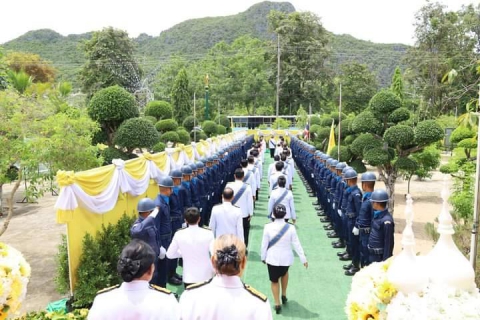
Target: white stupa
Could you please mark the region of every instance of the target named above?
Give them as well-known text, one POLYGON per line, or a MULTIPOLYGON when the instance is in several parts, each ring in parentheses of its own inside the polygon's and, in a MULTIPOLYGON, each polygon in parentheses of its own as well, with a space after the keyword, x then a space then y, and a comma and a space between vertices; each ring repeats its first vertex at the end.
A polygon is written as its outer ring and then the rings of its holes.
POLYGON ((442 209, 438 219, 439 221, 438 232, 440 236, 435 246, 425 259, 428 269, 429 279, 431 283, 448 287, 454 289, 470 291, 476 289, 475 278, 475 274, 473 269, 467 258, 462 254, 454 242, 452 237, 454 230, 448 204, 448 188, 445 180, 443 189, 441 194, 443 201, 442 209))
POLYGON ((414 292, 419 293, 425 289, 428 284, 428 276, 426 273, 423 261, 418 258, 415 254, 415 239, 412 227, 413 219, 413 201, 411 195, 408 193, 405 210, 405 215, 406 225, 402 235, 402 242, 403 250, 399 255, 395 257, 388 271, 387 277, 398 289, 398 290, 406 295, 414 292))

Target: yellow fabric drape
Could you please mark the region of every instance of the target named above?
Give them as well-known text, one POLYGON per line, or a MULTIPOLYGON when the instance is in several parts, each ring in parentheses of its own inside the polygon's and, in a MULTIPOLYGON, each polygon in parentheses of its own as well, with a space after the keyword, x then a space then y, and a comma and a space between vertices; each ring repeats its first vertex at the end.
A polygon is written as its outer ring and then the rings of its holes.
POLYGON ((125 168, 124 168, 127 173, 135 179, 138 180, 142 179, 144 177, 148 170, 147 159, 144 157, 140 157, 131 161, 127 161, 125 164, 125 168))
POLYGON ((330 154, 331 150, 336 146, 334 128, 334 122, 332 119, 332 123, 330 133, 328 146, 327 150, 327 154, 330 154))
POLYGON ((99 194, 106 189, 109 184, 114 173, 115 167, 114 165, 109 165, 107 166, 101 167, 81 172, 77 172, 75 175, 75 183, 81 187, 88 195, 94 196, 99 194))

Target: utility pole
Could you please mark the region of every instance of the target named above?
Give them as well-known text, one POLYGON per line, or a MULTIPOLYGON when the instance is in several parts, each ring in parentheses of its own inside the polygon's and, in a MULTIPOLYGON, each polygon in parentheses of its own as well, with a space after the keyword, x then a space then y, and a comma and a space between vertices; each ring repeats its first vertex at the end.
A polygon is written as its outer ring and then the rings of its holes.
POLYGON ((280 81, 280 40, 280 36, 278 32, 277 35, 277 80, 276 87, 277 85, 276 100, 276 116, 278 119, 279 113, 279 101, 280 81))
MULTIPOLYGON (((474 270, 476 271, 476 259, 478 247, 478 229, 479 225, 480 203, 480 142, 480 130, 479 128, 478 133, 477 142, 477 156, 476 163, 475 186, 475 204, 474 209, 473 224, 471 234, 471 239, 470 262, 474 270)), ((480 105, 480 85, 479 87, 479 97, 477 109, 480 105)), ((479 119, 480 124, 480 113, 476 112, 475 114, 479 119)))
POLYGON ((337 146, 338 154, 338 161, 340 161, 340 150, 341 132, 341 121, 342 103, 342 85, 340 82, 339 93, 339 115, 338 134, 338 142, 337 146))
POLYGON ((194 129, 193 127, 194 135, 194 142, 196 142, 196 123, 195 125, 196 117, 196 94, 194 91, 194 129))
POLYGON ((310 101, 309 106, 309 110, 307 122, 308 126, 308 141, 311 141, 310 136, 311 136, 310 132, 311 126, 311 120, 310 122, 312 111, 312 106, 310 101))

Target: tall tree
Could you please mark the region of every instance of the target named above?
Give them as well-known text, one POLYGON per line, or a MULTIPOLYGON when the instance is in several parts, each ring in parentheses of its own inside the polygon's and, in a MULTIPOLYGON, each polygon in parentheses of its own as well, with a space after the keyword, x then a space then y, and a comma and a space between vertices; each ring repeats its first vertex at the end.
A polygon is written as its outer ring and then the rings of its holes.
POLYGON ((403 77, 401 71, 399 67, 396 67, 393 77, 392 76, 391 90, 402 102, 404 99, 404 90, 403 77))
POLYGON ((32 77, 33 82, 51 82, 55 79, 56 72, 55 68, 51 64, 50 62, 43 59, 37 54, 18 52, 12 52, 7 54, 5 58, 8 68, 16 72, 24 71, 27 74, 32 77))
POLYGON ((377 91, 378 87, 377 81, 375 75, 370 71, 366 65, 355 62, 351 62, 341 65, 341 75, 339 76, 339 80, 342 85, 342 111, 346 113, 352 113, 357 114, 363 111, 367 107, 370 100, 377 91))
POLYGON ((478 24, 480 9, 472 6, 464 7, 459 12, 447 11, 446 7, 438 3, 427 3, 415 16, 415 34, 416 42, 414 47, 407 53, 407 63, 414 76, 409 77, 410 82, 409 86, 420 93, 423 99, 422 118, 453 111, 459 105, 464 106, 477 92, 476 85, 463 86, 464 83, 473 84, 473 79, 477 79, 475 73, 475 64, 479 57, 478 53, 480 36, 478 24), (456 69, 459 74, 456 85, 450 85, 442 82, 442 77, 452 69, 456 69))
POLYGON ((118 85, 132 93, 139 89, 141 85, 142 72, 135 59, 134 55, 135 49, 133 41, 128 36, 127 32, 109 27, 99 31, 95 32, 90 40, 84 43, 84 51, 87 60, 80 73, 80 78, 82 82, 82 89, 90 98, 97 91, 103 88, 118 85))
MULTIPOLYGON (((285 114, 295 114, 300 104, 307 105, 311 103, 317 104, 318 99, 322 98, 331 81, 330 73, 326 66, 325 61, 329 55, 328 45, 329 39, 327 32, 323 27, 318 16, 310 12, 296 12, 289 14, 272 10, 268 17, 270 30, 279 36, 281 69, 280 78, 280 113, 285 114)), ((276 80, 277 53, 271 51, 271 65, 275 67, 271 79, 273 85, 276 80)))
POLYGON ((175 120, 179 123, 183 123, 183 120, 192 113, 192 94, 190 90, 188 76, 185 68, 182 68, 177 75, 172 90, 172 105, 174 110, 174 114, 175 120))
POLYGON ((176 77, 178 73, 182 68, 187 67, 187 62, 182 56, 178 55, 172 55, 168 61, 168 62, 161 66, 156 76, 153 84, 154 90, 155 100, 164 100, 171 101, 171 95, 174 82, 176 77))
POLYGON ((5 60, 5 58, 4 51, 2 47, 0 47, 0 90, 2 90, 6 89, 8 84, 7 81, 7 64, 5 60))

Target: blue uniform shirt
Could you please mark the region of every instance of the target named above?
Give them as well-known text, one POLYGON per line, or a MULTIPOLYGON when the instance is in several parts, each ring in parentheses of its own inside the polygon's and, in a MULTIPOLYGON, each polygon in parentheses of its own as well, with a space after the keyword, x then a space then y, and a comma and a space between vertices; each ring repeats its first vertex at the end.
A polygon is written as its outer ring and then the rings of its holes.
POLYGON ((358 186, 354 184, 354 186, 348 188, 349 190, 349 194, 347 199, 347 203, 346 212, 349 215, 355 215, 352 217, 348 217, 357 219, 356 218, 360 212, 362 195, 360 190, 358 186))
POLYGON ((135 239, 139 239, 145 242, 150 245, 155 252, 158 257, 160 250, 160 244, 159 237, 155 223, 155 219, 149 215, 145 218, 139 216, 133 225, 130 230, 131 237, 135 239))
POLYGON ((370 200, 372 192, 367 192, 363 194, 363 198, 362 203, 359 214, 357 218, 357 221, 355 226, 358 228, 369 228, 371 227, 372 217, 372 205, 370 200))
POLYGON ((155 205, 159 208, 159 212, 155 218, 155 224, 160 236, 161 241, 161 245, 167 250, 169 243, 170 245, 172 231, 172 227, 170 215, 169 201, 169 197, 159 194, 155 200, 155 205), (170 236, 170 238, 167 237, 170 236))
POLYGON ((374 213, 374 217, 372 221, 371 229, 369 239, 369 247, 372 248, 383 249, 383 261, 387 259, 392 256, 393 252, 394 242, 394 223, 393 218, 390 214, 387 209, 383 210, 384 211, 374 213))

